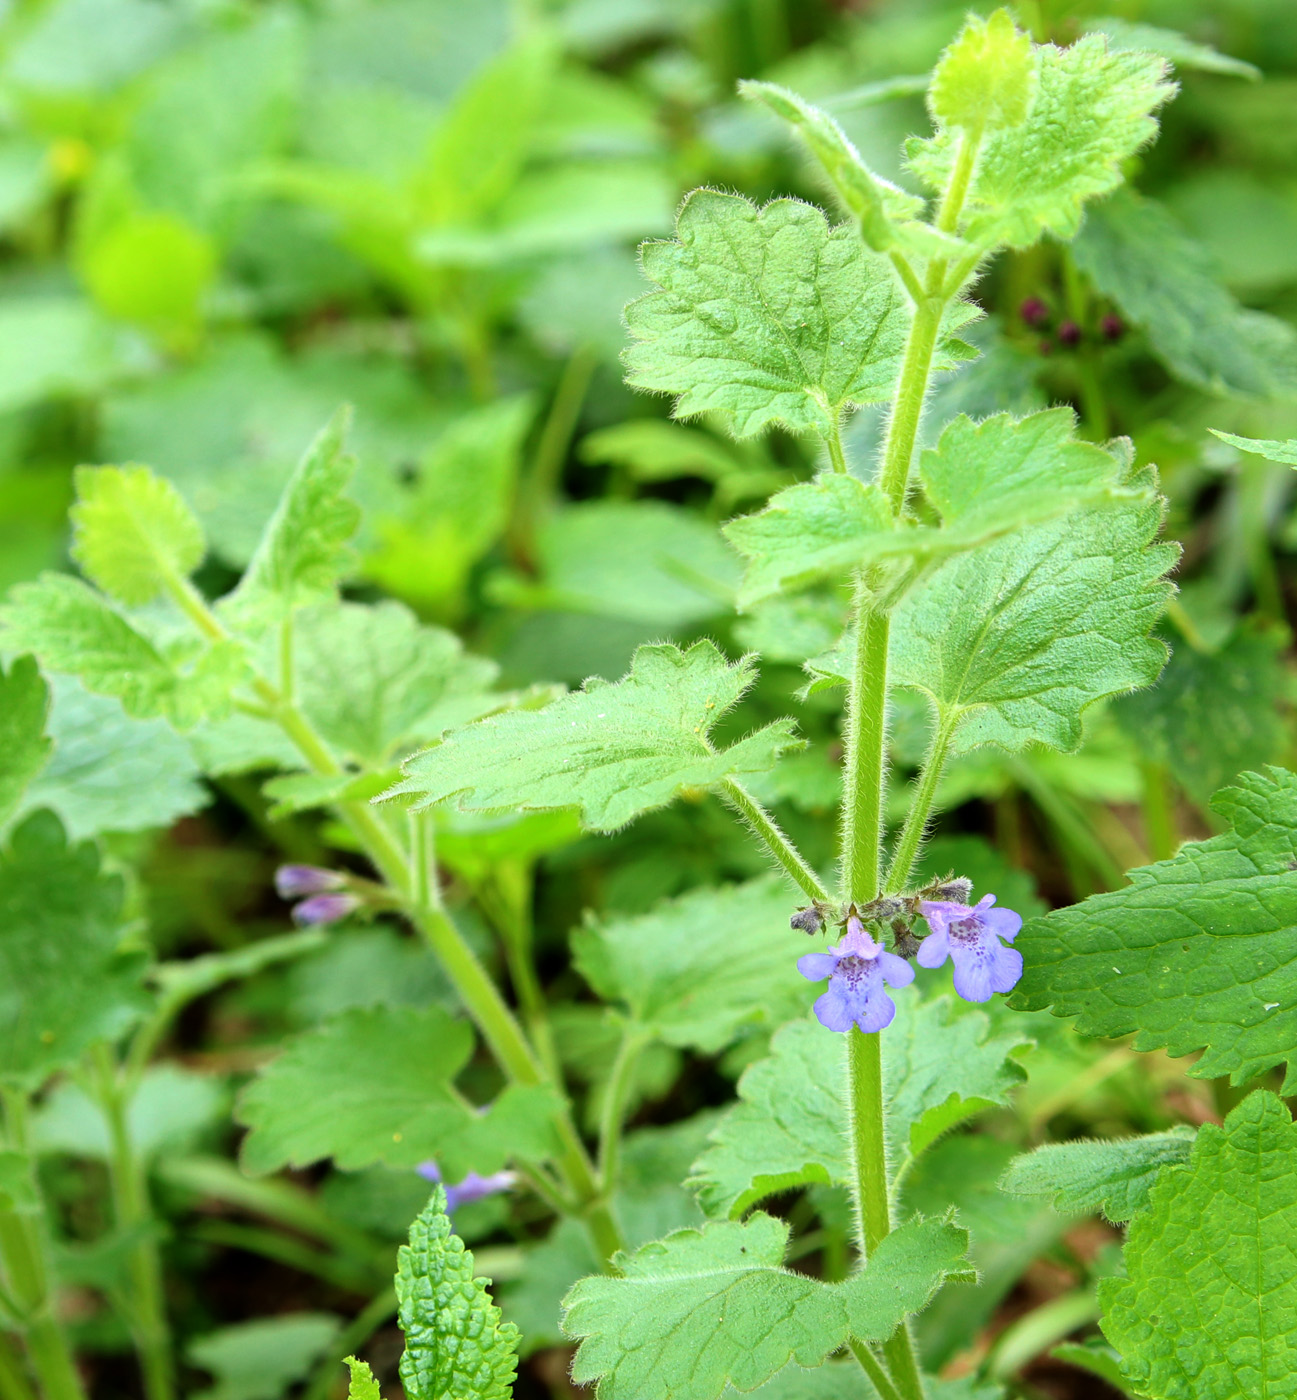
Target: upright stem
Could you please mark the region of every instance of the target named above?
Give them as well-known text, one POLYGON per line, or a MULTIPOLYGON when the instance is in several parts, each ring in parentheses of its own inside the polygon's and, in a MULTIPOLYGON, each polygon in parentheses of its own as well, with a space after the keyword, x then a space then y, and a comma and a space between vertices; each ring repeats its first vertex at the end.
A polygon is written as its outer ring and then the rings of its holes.
POLYGON ((835 421, 827 441, 828 450, 832 467, 835 473, 844 474, 848 471, 841 435, 840 423, 835 421))
POLYGON ((879 1033, 866 1034, 854 1026, 848 1034, 850 1142, 862 1253, 868 1258, 891 1230, 883 1119, 883 1100, 881 1042, 879 1033))
POLYGON ((131 1282, 130 1319, 148 1400, 170 1400, 175 1391, 171 1343, 165 1308, 162 1270, 157 1243, 150 1230, 152 1212, 144 1171, 130 1137, 125 1097, 118 1079, 118 1069, 107 1046, 99 1046, 94 1055, 97 1096, 108 1124, 111 1146, 109 1168, 116 1224, 123 1233, 136 1233, 141 1237, 130 1253, 129 1268, 131 1282))
POLYGON ((605 1089, 601 1115, 599 1154, 599 1175, 605 1190, 610 1191, 615 1187, 618 1171, 621 1138, 629 1097, 640 1055, 646 1043, 645 1036, 632 1026, 625 1031, 605 1089))
POLYGON ((872 900, 879 892, 879 865, 883 833, 882 798, 885 772, 887 665, 889 638, 889 616, 873 610, 871 589, 863 570, 857 582, 856 608, 857 618, 856 652, 845 720, 845 758, 842 841, 842 881, 844 898, 862 904, 872 900))

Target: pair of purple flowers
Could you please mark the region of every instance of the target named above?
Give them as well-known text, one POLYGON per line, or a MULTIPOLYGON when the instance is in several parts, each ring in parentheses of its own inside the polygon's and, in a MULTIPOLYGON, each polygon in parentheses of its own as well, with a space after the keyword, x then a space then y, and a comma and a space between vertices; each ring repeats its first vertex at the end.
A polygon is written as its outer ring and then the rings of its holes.
MULTIPOLYGON (((1021 954, 1000 940, 1012 942, 1022 925, 1022 917, 1009 909, 994 908, 995 896, 988 893, 974 906, 943 900, 920 900, 919 909, 932 931, 921 943, 914 958, 920 966, 931 969, 943 966, 948 956, 953 961, 955 991, 969 1002, 985 1002, 995 993, 1008 993, 1016 984, 1024 968, 1021 954)), ((844 1033, 855 1023, 864 1032, 878 1032, 891 1023, 897 1008, 886 990, 910 984, 915 976, 913 965, 871 938, 859 916, 853 911, 847 919, 846 933, 838 945, 825 952, 805 954, 798 961, 798 970, 811 982, 829 978, 828 990, 815 1001, 814 1014, 827 1029, 844 1033)))

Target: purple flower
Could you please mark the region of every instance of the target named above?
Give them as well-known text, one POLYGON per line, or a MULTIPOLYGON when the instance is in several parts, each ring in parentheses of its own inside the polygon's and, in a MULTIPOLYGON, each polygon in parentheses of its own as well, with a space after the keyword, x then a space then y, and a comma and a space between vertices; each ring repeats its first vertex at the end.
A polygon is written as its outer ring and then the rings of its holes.
POLYGON ((995 993, 1008 993, 1022 976, 1023 956, 1015 949, 1003 945, 1001 939, 1011 942, 1022 926, 1022 917, 1013 910, 994 908, 995 896, 988 893, 975 906, 945 901, 921 901, 920 910, 932 930, 919 947, 916 960, 924 968, 940 968, 949 955, 953 962, 955 991, 970 1002, 985 1002, 995 993))
POLYGON ((352 893, 322 893, 301 901, 293 907, 292 916, 295 922, 302 926, 325 924, 335 922, 345 917, 359 907, 362 901, 352 893))
POLYGON ((802 975, 814 982, 829 977, 829 988, 814 1003, 814 1012, 822 1024, 831 1031, 844 1032, 855 1022, 863 1032, 876 1032, 890 1024, 895 1014, 895 1006, 884 986, 899 987, 913 982, 915 974, 910 964, 871 939, 855 914, 848 919, 847 932, 839 944, 825 952, 807 954, 799 958, 797 966, 802 975))
POLYGON ((338 890, 345 885, 345 877, 339 872, 307 865, 288 864, 277 868, 274 879, 276 891, 281 899, 288 900, 338 890))
MULTIPOLYGON (((471 1172, 459 1183, 445 1186, 447 1214, 453 1213, 459 1207, 512 1188, 516 1183, 516 1174, 509 1171, 500 1171, 486 1176, 471 1172)), ((444 1181, 435 1160, 419 1164, 415 1171, 427 1180, 435 1183, 444 1181)))

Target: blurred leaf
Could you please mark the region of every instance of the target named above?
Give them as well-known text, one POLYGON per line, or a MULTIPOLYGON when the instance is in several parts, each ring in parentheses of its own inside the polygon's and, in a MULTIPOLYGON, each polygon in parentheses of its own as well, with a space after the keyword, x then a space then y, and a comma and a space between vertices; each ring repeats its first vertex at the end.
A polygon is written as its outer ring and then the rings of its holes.
POLYGON ((593 830, 614 831, 644 812, 666 805, 684 789, 714 787, 731 775, 770 768, 781 752, 796 745, 790 720, 777 721, 717 752, 705 736, 751 684, 753 673, 749 662, 729 663, 711 641, 700 641, 684 652, 669 644, 640 647, 628 675, 616 684, 596 679, 538 711, 514 711, 453 732, 441 743, 405 763, 406 778, 389 795, 411 794, 420 808, 457 795, 463 810, 536 809, 580 806, 585 823, 593 830))
POLYGON ((1293 932, 1297 920, 1297 775, 1272 767, 1263 775, 1247 773, 1215 796, 1213 807, 1232 829, 1206 841, 1187 843, 1173 859, 1127 872, 1130 885, 1029 922, 1017 938, 1026 969, 1011 1004, 1027 1009, 1053 1008, 1055 1015, 1074 1016, 1081 1034, 1115 1037, 1136 1032, 1136 1049, 1166 1048, 1171 1055, 1205 1052, 1186 1072, 1194 1078, 1226 1075, 1238 1084, 1288 1061, 1286 1085, 1297 1080, 1293 1048, 1297 1034, 1297 963, 1293 956, 1293 932))
POLYGON ((61 0, 42 9, 9 52, 4 76, 18 87, 45 94, 95 93, 112 91, 153 64, 189 32, 193 23, 185 11, 142 0, 61 0))
POLYGON ((1297 1226, 1297 1134, 1286 1106, 1273 1094, 1259 1089, 1230 1113, 1222 1129, 1209 1124, 1200 1129, 1189 1163, 1168 1169, 1151 1191, 1149 1206, 1132 1223, 1123 1252, 1126 1276, 1101 1281, 1104 1335, 1119 1349, 1128 1386, 1152 1397, 1191 1395, 1197 1400, 1229 1400, 1243 1392, 1282 1394, 1297 1370, 1297 1262, 1285 1243, 1297 1226))
POLYGON ((406 1344, 399 1371, 408 1400, 435 1400, 460 1395, 477 1400, 509 1400, 517 1368, 518 1328, 501 1320, 499 1309, 491 1302, 486 1281, 475 1277, 473 1256, 453 1232, 445 1208, 445 1192, 437 1185, 425 1210, 412 1224, 408 1244, 399 1250, 396 1283, 400 1322, 406 1344))
POLYGON ((1009 12, 1002 7, 986 19, 970 16, 960 33, 943 54, 934 71, 928 93, 928 108, 941 127, 958 127, 977 134, 1023 125, 1036 96, 1038 76, 1030 36, 1018 30, 1009 12))
POLYGON ((72 556, 95 586, 124 604, 135 605, 150 603, 170 585, 177 586, 200 565, 206 549, 201 526, 174 485, 143 467, 110 467, 79 467, 74 475, 78 500, 69 513, 73 529, 72 556))
POLYGON ((216 251, 210 239, 174 215, 163 213, 141 213, 117 223, 80 253, 80 270, 93 299, 106 315, 164 333, 181 334, 195 330, 201 318, 201 302, 216 273, 216 251))
POLYGON ((1131 1394, 1126 1389, 1126 1382, 1121 1370, 1121 1358, 1114 1349, 1104 1344, 1101 1338, 1095 1337, 1083 1342, 1064 1342, 1054 1347, 1048 1354, 1053 1359, 1062 1361, 1099 1377, 1121 1394, 1131 1394))
POLYGON ((1155 53, 1167 59, 1178 68, 1240 77, 1255 81, 1263 76, 1261 70, 1252 64, 1221 53, 1209 45, 1197 42, 1178 31, 1116 18, 1085 19, 1081 24, 1084 31, 1102 33, 1107 37, 1109 50, 1118 52, 1131 50, 1155 53))
MULTIPOLYGON (((1036 49, 1037 90, 1024 122, 993 131, 983 140, 965 209, 967 239, 982 246, 1030 246, 1046 232, 1066 240, 1076 235, 1085 201, 1110 191, 1121 182, 1121 164, 1154 138, 1158 126, 1152 114, 1175 93, 1162 59, 1140 52, 1108 52, 1104 38, 1090 35, 1062 49, 1047 44, 1036 49)), ((906 148, 910 166, 930 190, 942 191, 951 177, 959 135, 948 127, 929 139, 911 138, 906 148)))
POLYGON ((120 342, 110 326, 87 303, 70 297, 50 296, 8 297, 0 308, 0 411, 16 409, 53 397, 82 396, 98 393, 123 374, 127 364, 120 342))
POLYGON ((323 1021, 351 1008, 376 1005, 426 1005, 434 1002, 452 1012, 458 1003, 445 975, 427 947, 412 937, 404 937, 386 923, 367 928, 346 927, 331 935, 325 947, 295 965, 289 972, 287 1010, 296 1022, 310 1024, 323 1021))
POLYGON ((48 689, 32 656, 21 656, 14 659, 7 674, 0 660, 0 826, 18 806, 32 780, 46 766, 53 742, 45 733, 49 702, 48 689))
POLYGON ((808 989, 795 968, 796 943, 787 922, 796 902, 783 877, 769 877, 742 885, 693 892, 637 918, 588 923, 572 935, 574 963, 604 1001, 625 1003, 634 1022, 670 1045, 695 1047, 705 1054, 716 1054, 745 1028, 759 1024, 779 1024, 804 1006, 808 989))
POLYGON ((1150 1191, 1162 1169, 1188 1161, 1196 1130, 1181 1126, 1165 1132, 1109 1141, 1083 1140, 1049 1144, 1014 1159, 1001 1181, 1001 1189, 1013 1195, 1050 1196, 1055 1209, 1065 1213, 1089 1214, 1101 1211, 1112 1222, 1128 1221, 1147 1205, 1150 1191))
POLYGON ((1209 429, 1213 434, 1220 439, 1245 452, 1261 456, 1273 462, 1297 466, 1297 440, 1291 439, 1284 441, 1246 438, 1214 429, 1209 429))
POLYGON ((0 859, 0 1080, 31 1093, 55 1071, 73 1065, 91 1044, 117 1037, 134 1023, 151 1004, 141 985, 146 959, 140 951, 124 947, 121 877, 102 873, 98 851, 89 843, 70 847, 56 816, 38 811, 12 830, 0 859))
POLYGON ((741 463, 732 449, 708 433, 684 425, 655 418, 634 419, 592 432, 581 441, 578 455, 583 462, 593 465, 608 464, 623 467, 634 480, 644 482, 672 480, 682 476, 697 476, 709 481, 719 481, 741 469, 741 463))
POLYGON ((333 1314, 298 1312, 257 1321, 235 1324, 201 1336, 189 1344, 186 1355, 191 1363, 214 1374, 217 1384, 194 1396, 194 1400, 280 1400, 292 1384, 308 1376, 315 1364, 324 1357, 341 1327, 333 1314))
POLYGON ((1208 252, 1190 238, 1161 206, 1124 189, 1094 208, 1072 250, 1077 264, 1103 295, 1111 298, 1123 315, 1143 330, 1154 353, 1174 376, 1209 392, 1264 396, 1291 393, 1297 384, 1297 333, 1283 321, 1244 309, 1219 281, 1219 272, 1208 252))

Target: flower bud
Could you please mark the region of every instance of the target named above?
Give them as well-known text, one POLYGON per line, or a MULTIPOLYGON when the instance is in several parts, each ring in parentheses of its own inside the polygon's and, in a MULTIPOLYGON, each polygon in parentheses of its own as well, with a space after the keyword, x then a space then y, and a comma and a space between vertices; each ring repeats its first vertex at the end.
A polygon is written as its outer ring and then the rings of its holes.
POLYGON ((1060 324, 1058 331, 1058 338, 1060 343, 1067 348, 1073 348, 1080 344, 1082 337, 1081 327, 1074 321, 1069 319, 1060 324))
POLYGON ((1045 302, 1038 297, 1029 297, 1023 301, 1019 309, 1019 315, 1025 324, 1034 328, 1044 325, 1049 319, 1049 310, 1045 302))
POLYGON ((927 897, 932 900, 963 904, 967 904, 972 894, 972 881, 967 877, 956 877, 952 876, 933 884, 928 888, 927 897))
POLYGON ((1120 317, 1113 313, 1108 313, 1101 319, 1100 328, 1103 336, 1107 341, 1112 342, 1121 338, 1125 330, 1124 324, 1120 317))
POLYGON ((302 901, 293 907, 292 916, 295 922, 304 926, 328 924, 342 919, 359 907, 362 901, 356 895, 349 893, 322 893, 302 901))
POLYGON ((286 900, 338 890, 345 885, 345 877, 339 872, 307 865, 290 864, 277 868, 274 879, 275 887, 280 898, 286 900))
POLYGON ((825 912, 823 906, 816 902, 809 906, 799 909, 790 919, 790 927, 804 932, 810 935, 818 934, 823 929, 825 922, 825 912))

